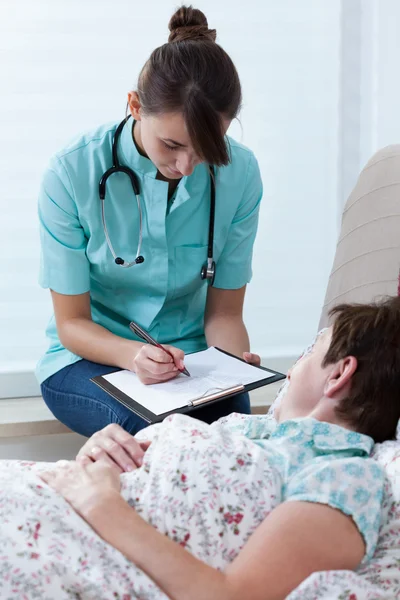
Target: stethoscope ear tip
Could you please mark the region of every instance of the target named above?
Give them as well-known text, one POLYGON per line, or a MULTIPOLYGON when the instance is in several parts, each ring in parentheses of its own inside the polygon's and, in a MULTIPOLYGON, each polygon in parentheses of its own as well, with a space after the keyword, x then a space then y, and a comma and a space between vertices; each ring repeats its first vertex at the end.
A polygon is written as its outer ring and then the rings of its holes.
POLYGON ((120 257, 116 257, 115 259, 115 263, 118 265, 122 265, 124 264, 124 260, 120 257))
POLYGON ((135 263, 138 264, 140 264, 144 262, 144 257, 141 255, 140 255, 135 259, 135 263))

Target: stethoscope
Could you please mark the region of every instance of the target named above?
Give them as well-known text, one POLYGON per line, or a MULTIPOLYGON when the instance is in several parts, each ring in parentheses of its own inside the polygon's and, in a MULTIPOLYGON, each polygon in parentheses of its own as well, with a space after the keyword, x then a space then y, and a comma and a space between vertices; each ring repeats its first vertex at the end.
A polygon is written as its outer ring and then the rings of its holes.
MULTIPOLYGON (((115 132, 113 140, 112 149, 113 166, 106 171, 102 176, 99 183, 99 195, 101 203, 101 213, 104 232, 107 244, 116 264, 126 268, 132 267, 134 265, 143 263, 145 259, 141 254, 142 238, 142 214, 140 198, 140 190, 137 176, 131 168, 120 165, 118 157, 117 148, 119 139, 124 126, 129 119, 131 115, 128 115, 118 126, 115 132), (139 237, 136 255, 135 259, 130 262, 125 261, 122 257, 117 256, 109 236, 105 215, 104 203, 106 192, 106 183, 109 177, 115 173, 124 173, 129 177, 136 199, 139 216, 139 237)), ((210 183, 210 208, 207 262, 201 268, 200 275, 202 280, 207 280, 212 286, 215 278, 216 267, 213 257, 213 244, 215 212, 215 174, 213 166, 209 165, 210 183)))

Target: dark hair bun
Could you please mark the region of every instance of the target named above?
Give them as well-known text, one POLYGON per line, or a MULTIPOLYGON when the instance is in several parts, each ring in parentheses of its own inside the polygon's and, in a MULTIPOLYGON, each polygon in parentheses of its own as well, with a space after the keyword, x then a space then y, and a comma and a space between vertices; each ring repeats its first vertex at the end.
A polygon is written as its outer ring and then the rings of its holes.
POLYGON ((216 38, 216 29, 208 29, 208 22, 203 12, 190 6, 188 7, 182 5, 174 14, 171 18, 169 24, 170 35, 168 41, 171 42, 178 42, 186 40, 199 41, 210 41, 215 42, 216 38))

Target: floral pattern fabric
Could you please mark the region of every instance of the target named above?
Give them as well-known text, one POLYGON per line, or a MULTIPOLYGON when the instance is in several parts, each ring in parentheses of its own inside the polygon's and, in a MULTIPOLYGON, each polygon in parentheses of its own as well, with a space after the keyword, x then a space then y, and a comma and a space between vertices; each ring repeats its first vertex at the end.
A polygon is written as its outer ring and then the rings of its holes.
MULTIPOLYGON (((222 427, 216 428, 180 415, 148 430, 154 441, 145 455, 143 466, 136 471, 122 475, 122 494, 144 519, 211 566, 222 569, 233 560, 251 534, 279 501, 280 476, 270 468, 264 450, 243 436, 233 435, 222 427)), ((165 599, 165 595, 145 574, 128 561, 116 550, 101 540, 61 497, 38 478, 37 470, 49 466, 10 462, 0 462, 0 599, 64 600, 68 599, 97 600, 165 599)))
POLYGON ((373 438, 327 423, 323 423, 311 418, 293 419, 278 425, 275 421, 267 420, 263 416, 241 415, 234 414, 220 420, 223 425, 235 433, 245 435, 263 448, 267 454, 270 466, 278 471, 282 482, 281 501, 305 501, 326 504, 338 509, 353 518, 366 543, 366 558, 370 558, 375 550, 381 518, 381 507, 383 495, 384 473, 383 469, 368 457, 373 447, 373 438))
MULTIPOLYGON (((268 436, 277 436, 277 443, 286 436, 298 435, 299 431, 264 431, 265 440, 251 438, 264 423, 256 417, 233 416, 210 426, 181 415, 174 415, 161 424, 150 427, 143 433, 154 439, 139 470, 121 476, 123 497, 146 521, 214 568, 223 569, 233 560, 257 527, 282 500, 287 491, 280 461, 273 467, 270 463, 272 451, 268 452, 268 436), (248 433, 238 435, 237 427, 248 433)), ((167 597, 144 573, 96 535, 62 498, 38 478, 37 472, 43 465, 12 462, 0 462, 0 597, 7 599, 65 600, 69 599, 92 600, 130 600, 134 599, 163 600, 167 597)), ((318 440, 318 432, 313 431, 313 436, 318 440)), ((295 469, 295 474, 302 472, 300 467, 295 469)), ((368 464, 369 459, 363 459, 363 464, 368 464)), ((351 444, 361 442, 352 439, 351 444)))

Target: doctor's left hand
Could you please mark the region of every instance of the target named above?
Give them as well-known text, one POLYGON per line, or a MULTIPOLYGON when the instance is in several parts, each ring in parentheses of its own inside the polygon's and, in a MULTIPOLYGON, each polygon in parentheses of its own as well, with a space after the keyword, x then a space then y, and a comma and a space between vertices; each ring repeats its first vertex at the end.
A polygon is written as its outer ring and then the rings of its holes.
POLYGON ((255 366, 260 366, 261 364, 261 359, 259 355, 252 353, 248 352, 244 352, 246 353, 243 353, 243 358, 246 362, 255 366))
POLYGON ((120 476, 112 466, 102 462, 92 462, 88 458, 79 462, 62 460, 57 462, 54 469, 40 473, 41 479, 67 500, 75 510, 79 514, 86 520, 89 520, 90 513, 98 507, 102 507, 120 496, 120 476))

